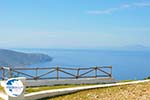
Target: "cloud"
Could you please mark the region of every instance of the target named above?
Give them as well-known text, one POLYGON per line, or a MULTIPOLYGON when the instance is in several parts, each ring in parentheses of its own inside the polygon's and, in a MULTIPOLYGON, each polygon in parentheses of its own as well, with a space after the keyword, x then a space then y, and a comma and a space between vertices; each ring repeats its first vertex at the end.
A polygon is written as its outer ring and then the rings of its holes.
POLYGON ((150 2, 148 3, 134 3, 133 5, 137 7, 145 7, 150 6, 150 2))
POLYGON ((124 4, 119 7, 120 8, 130 8, 132 6, 128 4, 124 4))
POLYGON ((108 8, 110 9, 102 10, 98 10, 88 11, 89 14, 109 14, 113 12, 118 10, 118 8, 108 8))
POLYGON ((133 8, 146 7, 150 7, 150 2, 142 2, 140 3, 126 4, 124 4, 114 8, 109 8, 102 10, 92 10, 86 12, 89 14, 109 14, 125 9, 133 8))

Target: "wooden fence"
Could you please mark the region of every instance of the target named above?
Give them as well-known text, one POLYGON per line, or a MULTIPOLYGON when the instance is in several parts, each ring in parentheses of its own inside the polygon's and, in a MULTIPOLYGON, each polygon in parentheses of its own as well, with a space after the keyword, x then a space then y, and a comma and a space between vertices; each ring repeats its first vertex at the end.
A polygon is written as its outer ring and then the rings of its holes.
POLYGON ((0 67, 0 79, 3 80, 10 78, 17 77, 25 77, 30 80, 48 79, 71 79, 88 78, 95 78, 99 77, 106 78, 112 78, 112 66, 105 66, 101 67, 95 66, 97 67, 81 68, 65 68, 56 66, 56 67, 39 68, 20 68, 4 67, 0 67))

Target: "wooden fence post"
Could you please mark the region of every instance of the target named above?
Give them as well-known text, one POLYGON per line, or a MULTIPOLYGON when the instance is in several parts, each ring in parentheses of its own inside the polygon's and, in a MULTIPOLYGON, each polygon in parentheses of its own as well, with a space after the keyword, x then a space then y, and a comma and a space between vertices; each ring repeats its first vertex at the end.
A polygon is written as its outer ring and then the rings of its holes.
POLYGON ((5 72, 4 67, 0 68, 2 69, 2 80, 6 79, 5 78, 5 72))
POLYGON ((38 78, 37 75, 38 77, 38 68, 39 67, 35 68, 35 80, 39 79, 38 78))
POLYGON ((97 66, 93 69, 95 69, 95 78, 97 78, 97 66))
POLYGON ((112 78, 112 66, 110 66, 110 78, 112 78))
POLYGON ((10 76, 8 77, 12 78, 13 76, 13 69, 11 65, 9 69, 10 76))
POLYGON ((56 78, 58 81, 59 77, 59 71, 58 73, 59 69, 58 64, 56 67, 56 78))
POLYGON ((79 73, 80 69, 79 67, 77 70, 76 80, 77 79, 79 78, 79 75, 80 71, 79 73))

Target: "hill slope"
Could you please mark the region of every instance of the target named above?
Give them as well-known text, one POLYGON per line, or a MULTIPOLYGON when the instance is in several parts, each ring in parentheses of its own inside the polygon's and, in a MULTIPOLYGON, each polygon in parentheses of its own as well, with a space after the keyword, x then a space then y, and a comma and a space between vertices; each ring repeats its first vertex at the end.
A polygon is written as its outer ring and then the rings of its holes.
POLYGON ((44 54, 42 54, 26 53, 18 52, 10 50, 2 49, 0 49, 0 66, 11 66, 9 65, 14 66, 21 66, 34 64, 44 62, 50 61, 53 59, 49 56, 44 54))

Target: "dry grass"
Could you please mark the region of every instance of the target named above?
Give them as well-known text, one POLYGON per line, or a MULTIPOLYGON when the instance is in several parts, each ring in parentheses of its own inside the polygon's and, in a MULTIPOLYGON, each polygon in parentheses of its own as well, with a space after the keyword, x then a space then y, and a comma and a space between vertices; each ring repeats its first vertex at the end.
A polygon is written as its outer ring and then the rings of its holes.
POLYGON ((50 86, 46 86, 36 87, 32 87, 26 88, 26 93, 39 92, 39 91, 48 90, 58 89, 69 88, 83 86, 89 86, 93 84, 82 84, 80 85, 64 85, 50 86))
MULTIPOLYGON (((0 91, 3 91, 3 87, 0 86, 0 91)), ((0 98, 0 100, 2 100, 2 98, 0 98)))
POLYGON ((0 91, 4 90, 2 89, 4 88, 0 86, 0 91))
MULTIPOLYGON (((118 86, 114 87, 102 88, 90 90, 82 91, 72 94, 61 96, 49 99, 46 100, 150 100, 150 82, 148 83, 143 83, 131 85, 118 86)), ((45 100, 47 99, 42 99, 45 100)))

